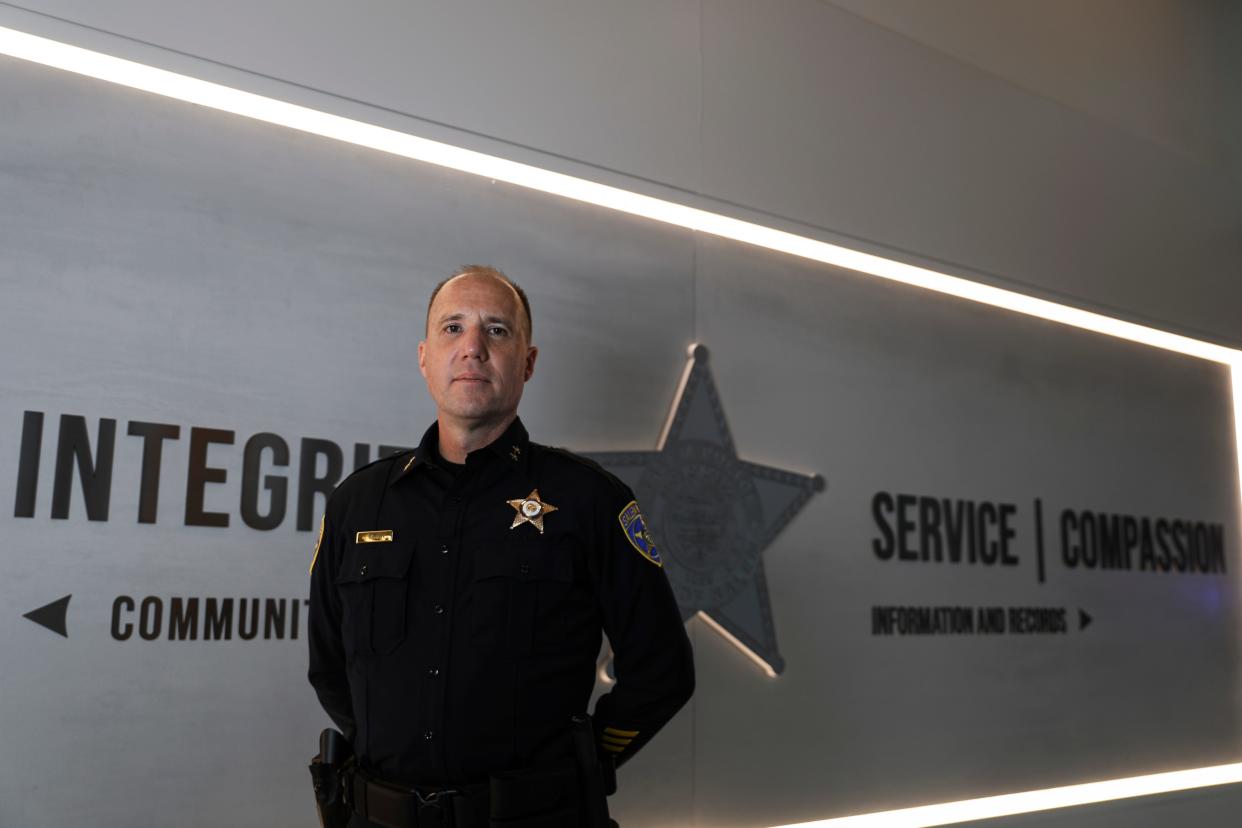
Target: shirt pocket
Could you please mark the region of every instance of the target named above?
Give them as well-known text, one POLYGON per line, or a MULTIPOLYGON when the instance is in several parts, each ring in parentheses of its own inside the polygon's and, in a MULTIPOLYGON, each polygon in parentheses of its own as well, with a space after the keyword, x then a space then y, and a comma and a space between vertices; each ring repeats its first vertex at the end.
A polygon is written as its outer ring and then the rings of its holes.
POLYGON ((538 540, 509 542, 479 554, 476 564, 471 617, 472 639, 476 646, 492 649, 504 649, 516 655, 550 651, 563 646, 569 627, 565 606, 573 588, 574 570, 571 549, 563 543, 538 540))
POLYGON ((342 622, 342 637, 348 652, 365 655, 388 655, 395 651, 406 638, 409 625, 407 614, 410 569, 414 554, 413 547, 385 544, 355 544, 348 551, 336 580, 343 607, 342 622))

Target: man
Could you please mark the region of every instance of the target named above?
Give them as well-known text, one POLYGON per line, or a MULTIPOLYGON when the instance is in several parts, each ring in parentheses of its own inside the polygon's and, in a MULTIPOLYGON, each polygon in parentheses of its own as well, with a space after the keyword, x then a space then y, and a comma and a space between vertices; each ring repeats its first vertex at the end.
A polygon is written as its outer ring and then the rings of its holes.
POLYGON ((311 569, 310 678, 322 704, 356 749, 365 791, 353 783, 354 826, 397 824, 403 808, 433 825, 488 826, 525 818, 521 826, 586 825, 597 791, 573 742, 572 717, 584 715, 595 680, 602 630, 613 647, 616 684, 595 706, 592 755, 624 764, 670 719, 694 691, 691 647, 659 557, 630 489, 597 465, 571 453, 530 442, 516 409, 536 365, 529 304, 523 291, 494 267, 469 266, 458 271, 432 292, 418 365, 437 408, 437 418, 416 449, 366 465, 344 480, 329 499, 311 569))

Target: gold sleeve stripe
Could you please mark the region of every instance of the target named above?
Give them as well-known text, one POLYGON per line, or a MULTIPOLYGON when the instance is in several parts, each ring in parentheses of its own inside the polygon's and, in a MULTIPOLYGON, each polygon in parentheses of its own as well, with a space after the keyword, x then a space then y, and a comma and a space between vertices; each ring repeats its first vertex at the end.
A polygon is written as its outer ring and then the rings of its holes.
POLYGON ((606 734, 614 736, 633 738, 639 734, 639 731, 634 731, 622 730, 610 727, 605 727, 602 731, 606 734))
POLYGON ((602 747, 610 752, 617 753, 623 752, 625 749, 625 747, 618 746, 607 744, 603 744, 602 747))
POLYGON ((603 743, 624 746, 628 745, 633 739, 614 737, 609 735, 605 735, 601 738, 603 743))
POLYGON ((321 517, 321 524, 319 534, 315 546, 313 555, 308 574, 313 574, 313 570, 318 556, 324 533, 324 526, 326 518, 326 514, 321 517))

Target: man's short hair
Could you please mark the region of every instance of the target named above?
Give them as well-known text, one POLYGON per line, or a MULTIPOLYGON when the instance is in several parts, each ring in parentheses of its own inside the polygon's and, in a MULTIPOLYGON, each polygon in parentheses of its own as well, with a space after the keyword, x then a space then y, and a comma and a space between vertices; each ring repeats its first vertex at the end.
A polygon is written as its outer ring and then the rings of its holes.
POLYGON ((447 277, 435 286, 430 296, 427 307, 426 332, 429 333, 430 325, 430 312, 435 299, 442 288, 450 281, 460 276, 469 275, 482 275, 491 277, 503 282, 512 288, 519 298, 524 315, 524 326, 528 344, 531 340, 532 330, 532 321, 530 304, 527 296, 522 288, 499 269, 491 266, 483 265, 464 265, 459 267, 447 277))

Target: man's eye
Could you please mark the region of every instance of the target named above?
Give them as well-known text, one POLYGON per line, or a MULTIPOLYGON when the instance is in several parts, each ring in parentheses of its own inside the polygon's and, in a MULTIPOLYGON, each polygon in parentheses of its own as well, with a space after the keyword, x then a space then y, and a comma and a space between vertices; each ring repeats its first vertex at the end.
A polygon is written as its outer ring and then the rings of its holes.
POLYGON ((504 328, 500 326, 491 326, 488 330, 491 335, 496 336, 502 336, 507 335, 508 331, 504 328))
POLYGON ((451 333, 455 333, 460 332, 461 328, 460 324, 454 323, 450 323, 444 327, 445 332, 451 333))

